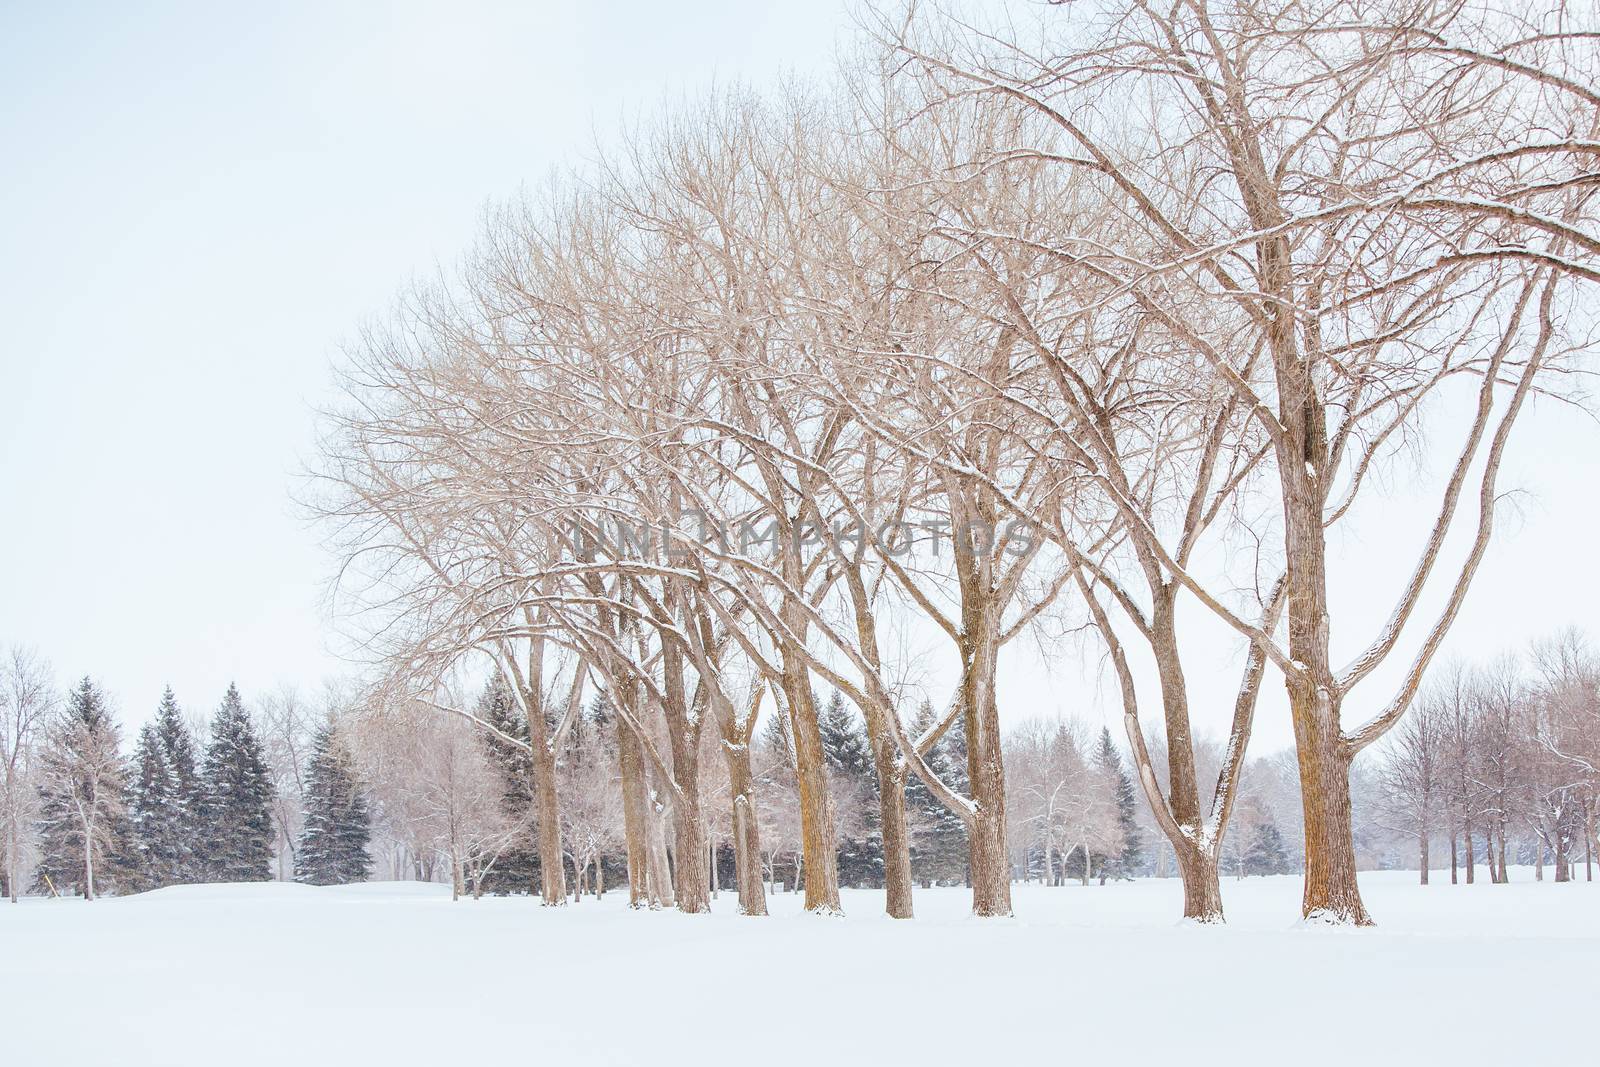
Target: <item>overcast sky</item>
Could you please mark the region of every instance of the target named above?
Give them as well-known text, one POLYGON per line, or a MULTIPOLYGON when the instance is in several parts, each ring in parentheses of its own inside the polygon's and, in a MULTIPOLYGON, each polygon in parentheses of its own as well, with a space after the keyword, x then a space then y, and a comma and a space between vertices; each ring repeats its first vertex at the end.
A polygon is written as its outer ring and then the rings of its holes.
MULTIPOLYGON (((169 682, 186 706, 209 713, 231 679, 250 697, 287 682, 310 689, 345 669, 322 596, 330 565, 289 498, 296 472, 312 450, 314 407, 327 397, 340 342, 412 276, 452 260, 471 241, 482 206, 579 158, 624 116, 720 79, 771 83, 784 69, 823 73, 848 24, 836 0, 546 3, 166 5, 7 4, 0 12, 0 205, 0 644, 29 643, 51 659, 63 684, 88 672, 106 684, 128 722, 146 717, 169 682)), ((1459 655, 1487 656, 1567 624, 1593 622, 1600 589, 1593 566, 1599 431, 1576 414, 1545 403, 1519 428, 1507 477, 1522 489, 1450 646, 1459 655)), ((1354 651, 1382 619, 1422 535, 1430 473, 1403 471, 1338 546, 1340 645, 1354 651)), ((1008 652, 1005 714, 1077 712, 1112 723, 1110 693, 1071 644, 1008 652)), ((1236 677, 1232 646, 1197 627, 1193 685, 1206 722, 1225 722, 1236 677)), ((1290 740, 1275 677, 1258 726, 1258 753, 1290 740)))

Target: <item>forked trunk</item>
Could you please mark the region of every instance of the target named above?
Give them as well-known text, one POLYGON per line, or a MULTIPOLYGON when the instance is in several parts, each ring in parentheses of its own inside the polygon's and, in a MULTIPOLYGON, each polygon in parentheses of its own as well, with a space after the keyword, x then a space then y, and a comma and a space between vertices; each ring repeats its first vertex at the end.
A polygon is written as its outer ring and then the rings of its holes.
POLYGON ((1184 890, 1184 920, 1205 924, 1221 923, 1225 921, 1220 886, 1218 863, 1202 849, 1188 845, 1174 848, 1184 890))

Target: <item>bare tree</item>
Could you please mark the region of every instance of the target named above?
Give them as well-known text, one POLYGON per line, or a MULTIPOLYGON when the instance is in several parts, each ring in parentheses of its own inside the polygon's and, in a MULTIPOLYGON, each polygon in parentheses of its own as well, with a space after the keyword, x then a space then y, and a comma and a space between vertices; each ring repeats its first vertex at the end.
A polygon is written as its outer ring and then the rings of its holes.
POLYGON ((3 862, 5 890, 14 904, 18 899, 32 848, 34 822, 38 814, 39 733, 55 708, 56 699, 48 665, 34 652, 18 645, 0 652, 0 734, 0 858, 3 862))
POLYGON ((51 846, 45 859, 65 885, 56 886, 57 891, 73 884, 86 900, 93 900, 109 879, 109 861, 116 843, 114 833, 124 812, 124 763, 120 748, 120 733, 99 689, 86 677, 64 705, 57 708, 45 725, 43 743, 39 756, 40 820, 51 846))
POLYGON ((1419 878, 1422 885, 1429 885, 1430 847, 1444 801, 1447 736, 1443 695, 1428 687, 1419 697, 1419 704, 1394 734, 1384 754, 1384 765, 1380 774, 1384 793, 1386 818, 1397 831, 1414 836, 1417 842, 1419 878))
POLYGON ((1398 723, 1463 603, 1492 535, 1500 465, 1513 426, 1551 370, 1582 344, 1571 310, 1578 287, 1599 280, 1591 169, 1600 94, 1591 89, 1595 38, 1565 3, 1481 14, 1445 0, 1349 8, 1333 0, 1307 6, 1285 2, 1113 6, 1086 22, 1049 15, 1037 47, 1007 25, 985 35, 948 21, 894 35, 901 54, 952 97, 985 92, 1013 102, 1066 144, 1009 143, 994 158, 1023 154, 1088 174, 1129 228, 1107 235, 1066 216, 1048 248, 1100 276, 1235 397, 1266 440, 1276 490, 1260 517, 1281 523, 1288 637, 1232 608, 1209 581, 1168 554, 1161 562, 1179 584, 1246 639, 1285 676, 1299 754, 1307 861, 1303 914, 1335 922, 1369 923, 1356 883, 1349 778, 1353 757, 1398 723), (1346 667, 1335 661, 1327 539, 1405 436, 1422 431, 1424 411, 1458 404, 1467 423, 1410 577, 1398 591, 1390 618, 1346 667), (1427 624, 1398 686, 1361 725, 1346 729, 1340 714, 1354 691, 1398 648, 1435 573, 1445 573, 1443 605, 1427 624), (1465 559, 1445 572, 1440 559, 1470 483, 1480 504, 1465 559))

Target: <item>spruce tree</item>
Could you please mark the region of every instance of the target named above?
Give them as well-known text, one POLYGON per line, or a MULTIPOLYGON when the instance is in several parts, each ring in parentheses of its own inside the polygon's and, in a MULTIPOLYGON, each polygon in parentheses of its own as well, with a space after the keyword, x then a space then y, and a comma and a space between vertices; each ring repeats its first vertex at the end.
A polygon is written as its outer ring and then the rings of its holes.
POLYGON ((819 729, 825 757, 831 773, 844 788, 856 793, 863 810, 863 833, 838 840, 838 872, 841 885, 856 887, 881 887, 884 879, 884 862, 876 774, 864 725, 851 711, 837 690, 819 713, 819 729))
POLYGON ((178 808, 178 833, 181 855, 178 859, 179 881, 192 882, 204 879, 201 811, 203 804, 203 789, 198 762, 196 741, 177 704, 171 686, 165 689, 156 713, 155 730, 172 784, 172 794, 178 808))
POLYGON ((315 885, 334 885, 364 881, 371 875, 371 862, 367 849, 370 836, 370 820, 367 805, 350 754, 340 741, 331 718, 315 734, 304 799, 304 824, 295 858, 295 881, 315 885))
POLYGON ((140 731, 132 763, 127 808, 133 843, 131 865, 137 872, 140 888, 157 888, 178 883, 185 879, 189 852, 183 836, 183 815, 176 789, 176 784, 155 724, 146 724, 140 731))
MULTIPOLYGON (((906 805, 913 829, 911 855, 914 878, 923 885, 961 883, 967 879, 969 852, 966 828, 961 819, 950 811, 913 772, 907 783, 906 805)), ((959 717, 924 760, 941 780, 958 792, 965 793, 968 787, 963 727, 959 717)), ((935 723, 937 716, 931 704, 924 700, 912 722, 911 736, 919 736, 935 723)))
POLYGON ((123 794, 127 768, 120 752, 120 734, 99 688, 86 676, 72 693, 66 706, 48 728, 40 755, 40 814, 38 828, 40 859, 35 872, 36 890, 60 894, 79 893, 89 899, 130 881, 121 859, 129 853, 123 794))
MULTIPOLYGON (((483 745, 500 782, 502 810, 520 827, 515 843, 507 847, 481 882, 482 891, 495 894, 520 894, 537 892, 541 872, 533 837, 533 802, 531 757, 526 750, 489 731, 482 731, 483 745)), ((496 672, 480 696, 473 714, 507 736, 526 743, 528 736, 528 725, 504 679, 496 672)))
POLYGON ((213 881, 269 881, 273 832, 270 808, 274 792, 261 746, 235 686, 231 684, 213 720, 201 774, 203 793, 202 813, 204 850, 203 865, 207 878, 213 881))
POLYGON ((1126 770, 1108 728, 1103 728, 1096 759, 1097 765, 1113 777, 1119 824, 1122 833, 1123 845, 1119 855, 1108 858, 1106 873, 1115 878, 1131 878, 1140 873, 1144 862, 1142 835, 1137 822, 1137 809, 1138 799, 1133 780, 1126 770))
POLYGON ((1281 834, 1274 822, 1264 818, 1255 825, 1250 844, 1243 861, 1246 874, 1261 875, 1271 875, 1290 873, 1290 864, 1281 834))

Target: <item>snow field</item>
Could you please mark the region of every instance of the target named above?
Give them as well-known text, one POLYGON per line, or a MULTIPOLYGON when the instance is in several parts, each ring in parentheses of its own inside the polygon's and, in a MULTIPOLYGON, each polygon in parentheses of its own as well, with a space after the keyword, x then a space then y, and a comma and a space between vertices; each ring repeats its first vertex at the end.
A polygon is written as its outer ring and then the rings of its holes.
POLYGON ((1300 927, 1298 876, 1225 881, 1226 928, 1183 926, 1177 880, 1065 888, 1014 886, 1015 919, 973 920, 965 889, 919 890, 914 922, 883 918, 881 893, 845 890, 845 919, 802 915, 799 894, 774 895, 770 920, 739 918, 725 893, 711 916, 629 912, 625 893, 549 910, 524 897, 451 902, 446 887, 407 882, 321 888, 274 883, 179 887, 98 902, 30 900, 0 908, 0 1061, 37 1064, 269 1064, 547 1062, 569 1055, 589 1064, 997 1064, 1088 1057, 1147 1064, 1189 1053, 1189 1062, 1230 1064, 1444 1062, 1458 1055, 1516 1062, 1552 1040, 1551 1021, 1587 1017, 1600 938, 1600 894, 1591 883, 1533 884, 1531 870, 1515 869, 1512 885, 1449 886, 1447 872, 1426 889, 1408 872, 1364 873, 1361 885, 1380 928, 1360 931, 1300 927))

